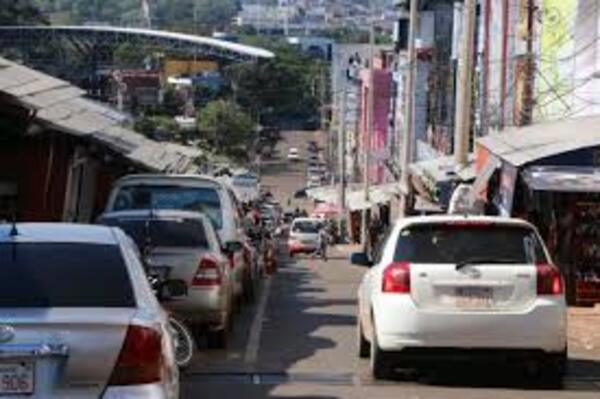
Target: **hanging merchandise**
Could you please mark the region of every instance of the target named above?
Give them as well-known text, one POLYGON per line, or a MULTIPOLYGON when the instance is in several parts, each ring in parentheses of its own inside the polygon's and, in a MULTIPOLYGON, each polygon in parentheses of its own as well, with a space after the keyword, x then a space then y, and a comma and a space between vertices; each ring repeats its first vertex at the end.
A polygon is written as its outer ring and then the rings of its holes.
POLYGON ((580 305, 592 305, 596 303, 600 303, 600 203, 594 202, 578 202, 575 207, 574 230, 574 242, 575 244, 573 249, 574 263, 576 267, 576 303, 580 305))

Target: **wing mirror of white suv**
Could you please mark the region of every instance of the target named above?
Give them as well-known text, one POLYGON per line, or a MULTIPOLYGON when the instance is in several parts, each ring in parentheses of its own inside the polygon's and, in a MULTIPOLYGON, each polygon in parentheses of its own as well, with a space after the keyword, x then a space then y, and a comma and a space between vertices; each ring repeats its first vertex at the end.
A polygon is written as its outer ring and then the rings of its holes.
POLYGON ((366 253, 358 252, 351 254, 351 256, 350 261, 352 265, 368 267, 372 267, 374 263, 373 262, 366 253))

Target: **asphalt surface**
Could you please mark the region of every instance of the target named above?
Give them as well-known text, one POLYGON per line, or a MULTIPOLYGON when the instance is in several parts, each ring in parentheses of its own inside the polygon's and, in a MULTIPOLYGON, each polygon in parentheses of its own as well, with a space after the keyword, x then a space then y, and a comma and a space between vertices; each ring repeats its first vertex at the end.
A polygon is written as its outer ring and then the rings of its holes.
MULTIPOLYGON (((346 398, 426 398, 455 399, 484 398, 488 399, 515 398, 600 398, 600 356, 574 352, 570 353, 569 372, 562 388, 541 386, 535 381, 524 379, 518 369, 486 364, 433 365, 417 372, 397 375, 393 381, 375 381, 370 377, 368 360, 358 359, 355 343, 356 290, 365 269, 347 264, 347 248, 334 248, 328 262, 308 258, 290 259, 281 251, 280 268, 276 274, 265 281, 258 299, 253 305, 243 308, 237 316, 228 350, 215 351, 202 348, 193 364, 182 376, 182 398, 308 398, 323 399, 346 398)), ((265 166, 264 181, 284 206, 289 195, 304 184, 303 164, 290 165, 282 158, 265 166)), ((280 153, 285 156, 288 147, 294 146, 304 150, 304 142, 313 137, 313 133, 290 133, 282 144, 280 153)))

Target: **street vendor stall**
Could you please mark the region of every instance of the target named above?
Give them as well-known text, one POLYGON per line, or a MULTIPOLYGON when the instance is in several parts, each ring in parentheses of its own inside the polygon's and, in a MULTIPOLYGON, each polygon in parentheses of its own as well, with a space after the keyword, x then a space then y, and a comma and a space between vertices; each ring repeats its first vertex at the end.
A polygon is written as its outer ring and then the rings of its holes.
POLYGON ((561 269, 566 282, 567 296, 570 304, 589 305, 600 303, 600 131, 593 128, 600 125, 600 117, 596 116, 529 126, 506 133, 487 136, 476 141, 476 161, 480 175, 485 169, 487 181, 481 181, 476 191, 479 199, 487 202, 489 213, 524 218, 536 225, 547 244, 554 261, 561 269))
POLYGON ((547 238, 548 244, 556 260, 562 264, 570 281, 569 292, 572 302, 581 305, 591 305, 600 302, 600 168, 588 167, 532 167, 522 172, 523 179, 530 191, 528 195, 533 200, 529 207, 529 214, 547 238))

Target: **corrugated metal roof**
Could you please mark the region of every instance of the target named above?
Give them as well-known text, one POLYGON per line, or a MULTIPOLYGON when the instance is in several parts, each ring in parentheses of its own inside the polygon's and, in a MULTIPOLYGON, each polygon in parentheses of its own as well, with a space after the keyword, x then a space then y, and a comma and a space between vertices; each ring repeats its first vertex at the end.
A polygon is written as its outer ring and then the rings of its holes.
POLYGON ((486 148, 494 154, 513 165, 519 167, 537 160, 564 153, 591 147, 600 146, 600 130, 596 127, 600 126, 600 116, 587 117, 537 124, 509 130, 508 132, 490 135, 477 140, 478 144, 486 148))
POLYGON ((600 168, 588 167, 530 167, 523 172, 522 176, 531 189, 539 191, 568 192, 600 192, 600 168))
POLYGON ((468 159, 469 164, 461 169, 457 169, 457 165, 453 156, 444 156, 414 163, 410 165, 412 173, 430 180, 435 183, 459 180, 467 181, 475 179, 477 174, 476 174, 473 154, 469 154, 468 159))
POLYGON ((126 119, 124 115, 111 108, 99 103, 83 98, 84 91, 63 81, 4 59, 0 57, 0 91, 13 97, 24 106, 37 111, 36 120, 53 128, 70 134, 95 140, 122 154, 133 162, 144 166, 151 171, 169 173, 190 173, 198 171, 194 161, 203 155, 202 150, 170 143, 158 143, 121 126, 126 119))

